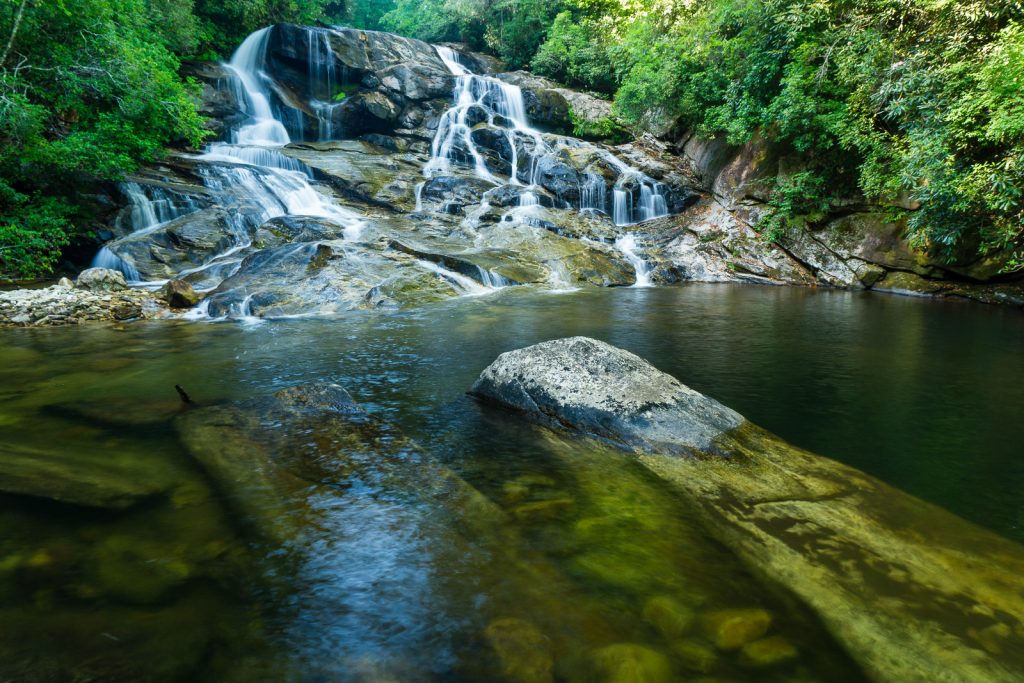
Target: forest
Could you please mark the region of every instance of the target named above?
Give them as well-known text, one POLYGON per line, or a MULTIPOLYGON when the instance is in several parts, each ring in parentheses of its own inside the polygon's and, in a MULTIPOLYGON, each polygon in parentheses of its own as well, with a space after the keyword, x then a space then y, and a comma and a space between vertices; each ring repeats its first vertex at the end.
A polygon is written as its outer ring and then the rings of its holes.
POLYGON ((170 146, 200 147, 204 139, 203 120, 195 110, 196 83, 178 76, 182 60, 226 59, 247 33, 276 22, 337 25, 389 31, 432 42, 454 41, 501 58, 510 69, 524 69, 613 100, 615 115, 634 129, 670 138, 686 132, 739 144, 760 136, 800 155, 801 167, 778 181, 758 230, 767 241, 812 223, 843 201, 858 197, 892 207, 913 206, 908 235, 912 243, 937 252, 1011 250, 1007 272, 1024 268, 1024 7, 1014 0, 446 0, 3 0, 0 10, 0 269, 8 279, 47 276, 61 261, 63 251, 91 234, 90 191, 98 182, 117 181, 170 146))

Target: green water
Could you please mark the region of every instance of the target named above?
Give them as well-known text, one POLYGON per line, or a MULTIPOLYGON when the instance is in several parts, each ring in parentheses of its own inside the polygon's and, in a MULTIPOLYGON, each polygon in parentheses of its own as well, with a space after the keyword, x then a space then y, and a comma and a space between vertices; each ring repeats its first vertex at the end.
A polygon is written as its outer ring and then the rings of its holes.
POLYGON ((870 295, 780 288, 695 285, 669 289, 584 291, 568 294, 509 291, 398 314, 356 313, 338 319, 281 321, 255 325, 166 323, 0 332, 0 455, 43 453, 59 462, 100 465, 119 477, 161 492, 126 510, 101 510, 21 496, 0 496, 0 678, 26 681, 105 680, 491 681, 515 671, 528 681, 550 664, 556 681, 614 680, 637 661, 672 680, 856 681, 862 676, 808 613, 754 579, 696 525, 684 505, 625 455, 552 435, 470 401, 463 393, 486 364, 503 351, 559 336, 584 334, 627 348, 800 446, 837 458, 1014 539, 1024 538, 1021 502, 1024 386, 1024 316, 1012 310, 870 295), (374 415, 393 423, 481 493, 508 521, 490 528, 471 510, 421 500, 379 484, 373 461, 309 498, 310 528, 282 548, 254 537, 237 493, 214 485, 183 446, 176 427, 182 407, 172 386, 180 383, 200 406, 267 395, 275 389, 310 381, 340 382, 374 415), (798 653, 775 665, 754 669, 748 654, 713 642, 722 610, 745 610, 748 621, 772 619, 762 637, 779 636, 798 653))

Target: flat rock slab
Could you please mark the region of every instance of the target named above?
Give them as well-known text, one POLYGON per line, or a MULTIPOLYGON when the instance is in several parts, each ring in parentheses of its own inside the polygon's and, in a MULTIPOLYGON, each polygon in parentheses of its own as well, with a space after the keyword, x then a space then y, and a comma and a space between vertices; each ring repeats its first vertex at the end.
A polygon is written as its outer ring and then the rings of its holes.
POLYGON ((548 426, 562 427, 605 438, 638 452, 696 455, 705 452, 722 452, 715 444, 716 438, 745 422, 742 416, 711 398, 692 390, 635 355, 599 341, 582 336, 545 342, 503 354, 483 372, 469 393, 483 400, 513 408, 548 426))
POLYGON ((59 502, 101 509, 126 509, 148 498, 168 491, 175 482, 153 477, 154 472, 143 465, 126 467, 117 460, 104 458, 103 454, 85 455, 31 448, 26 446, 3 444, 0 448, 0 492, 53 500, 59 502))
POLYGON ((573 338, 551 341, 501 355, 483 374, 472 390, 478 397, 519 410, 535 422, 609 439, 639 453, 639 460, 681 495, 712 536, 729 548, 760 578, 788 590, 817 613, 825 626, 873 680, 901 683, 1024 681, 1024 548, 842 464, 792 446, 625 351, 594 340, 573 338), (682 450, 705 457, 680 458, 682 450))

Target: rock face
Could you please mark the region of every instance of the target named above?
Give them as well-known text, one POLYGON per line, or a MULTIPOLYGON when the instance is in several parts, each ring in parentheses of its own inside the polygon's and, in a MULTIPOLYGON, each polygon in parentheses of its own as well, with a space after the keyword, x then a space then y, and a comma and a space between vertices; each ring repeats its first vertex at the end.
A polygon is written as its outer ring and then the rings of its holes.
POLYGON ((1010 253, 980 255, 968 244, 951 262, 941 255, 913 247, 906 238, 907 219, 919 206, 899 200, 879 206, 858 197, 836 202, 824 215, 791 227, 773 245, 765 242, 755 229, 768 210, 767 202, 777 181, 802 168, 799 157, 784 153, 760 137, 741 147, 732 147, 722 142, 686 135, 675 143, 674 149, 704 194, 696 210, 679 218, 687 231, 667 247, 669 258, 679 264, 685 279, 702 279, 705 272, 714 279, 732 280, 715 257, 696 256, 691 246, 694 240, 705 246, 704 254, 730 252, 737 241, 762 244, 753 252, 753 265, 728 266, 734 273, 751 274, 785 283, 810 284, 927 296, 954 296, 985 302, 1024 306, 1024 277, 1001 273, 1010 253))
POLYGON ((483 372, 470 393, 484 400, 513 408, 551 426, 559 426, 610 439, 641 452, 687 455, 716 450, 714 439, 744 422, 740 415, 661 372, 639 357, 601 342, 583 336, 546 342, 503 354, 483 372))
MULTIPOLYGON (((762 578, 778 585, 808 605, 872 680, 906 683, 942 681, 1018 681, 1024 676, 1024 549, 849 467, 793 447, 626 352, 593 340, 576 338, 549 342, 504 354, 482 374, 472 393, 517 410, 541 424, 602 436, 639 452, 638 460, 680 494, 713 535, 762 578), (703 456, 697 459, 677 457, 681 443, 703 456), (666 424, 681 424, 680 436, 665 435, 666 424)), ((771 616, 758 610, 729 610, 703 618, 704 635, 725 650, 740 648, 744 664, 755 668, 796 656, 792 646, 783 640, 762 639, 771 616)))

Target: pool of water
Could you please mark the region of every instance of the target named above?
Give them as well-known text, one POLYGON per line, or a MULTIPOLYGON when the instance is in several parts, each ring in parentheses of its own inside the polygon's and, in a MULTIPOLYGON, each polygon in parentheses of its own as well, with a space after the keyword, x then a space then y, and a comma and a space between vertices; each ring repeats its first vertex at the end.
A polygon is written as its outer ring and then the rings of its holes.
MULTIPOLYGON (((861 680, 861 675, 809 614, 778 592, 759 583, 693 521, 684 504, 621 453, 559 437, 472 402, 463 393, 499 353, 550 338, 585 334, 628 349, 798 445, 841 460, 1008 537, 1024 539, 1023 464, 1024 315, 1005 309, 859 293, 691 284, 679 288, 588 290, 563 294, 509 290, 398 313, 361 312, 334 319, 235 324, 161 323, 0 332, 0 455, 14 459, 36 454, 73 470, 81 462, 162 493, 128 509, 99 509, 12 495, 0 496, 0 674, 16 680, 498 680, 605 680, 638 666, 684 680, 710 674, 737 681, 861 680), (371 459, 301 494, 305 528, 284 527, 295 538, 282 546, 253 534, 247 514, 261 501, 211 479, 182 442, 183 408, 173 386, 182 385, 199 408, 261 397, 283 387, 311 381, 341 383, 368 411, 413 438, 434 472, 449 472, 483 495, 485 512, 381 483, 388 466, 371 459), (772 667, 716 640, 722 620, 733 618, 792 650, 772 667)), ((263 449, 260 431, 238 423, 238 436, 263 449)))

